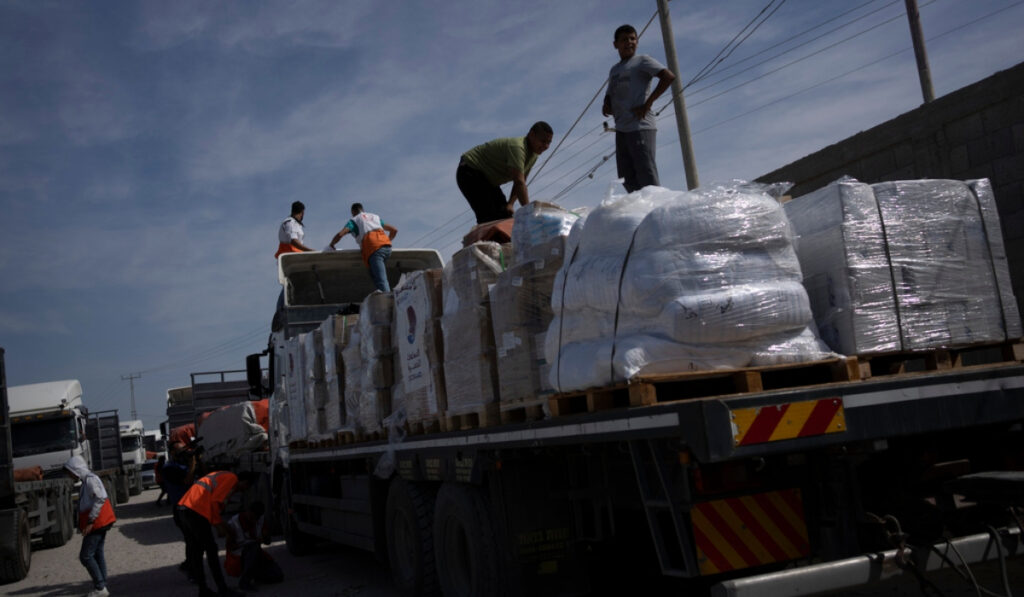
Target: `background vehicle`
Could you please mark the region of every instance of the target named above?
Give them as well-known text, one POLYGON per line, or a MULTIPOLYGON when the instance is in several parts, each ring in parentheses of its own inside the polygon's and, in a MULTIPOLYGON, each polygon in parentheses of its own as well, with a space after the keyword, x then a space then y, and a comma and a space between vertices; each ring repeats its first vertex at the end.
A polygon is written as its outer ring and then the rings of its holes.
POLYGON ((62 453, 65 460, 84 442, 84 427, 74 410, 81 401, 81 390, 77 381, 10 388, 19 400, 20 414, 17 423, 10 414, 9 395, 4 364, 4 349, 0 347, 0 531, 0 583, 20 580, 28 574, 31 565, 32 541, 39 538, 44 546, 53 547, 65 544, 74 533, 73 499, 74 482, 60 471, 63 461, 55 468, 51 463, 62 453), (40 466, 39 479, 28 481, 15 481, 15 468, 24 469, 40 466), (47 409, 43 405, 52 404, 61 408, 47 409), (31 439, 36 431, 39 435, 37 440, 31 439), (20 417, 32 417, 30 422, 20 417))
POLYGON ((141 475, 143 465, 147 459, 144 441, 144 428, 141 420, 119 422, 119 432, 122 457, 122 469, 127 478, 130 495, 137 495, 141 493, 143 486, 141 475))

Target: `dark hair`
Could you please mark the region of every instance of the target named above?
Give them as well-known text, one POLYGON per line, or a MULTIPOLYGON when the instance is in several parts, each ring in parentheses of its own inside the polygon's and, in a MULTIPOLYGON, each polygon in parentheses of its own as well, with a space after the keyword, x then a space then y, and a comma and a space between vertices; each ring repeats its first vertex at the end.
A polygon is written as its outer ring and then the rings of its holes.
POLYGON ((360 203, 353 203, 351 206, 351 212, 354 216, 355 215, 363 211, 363 205, 360 203))
POLYGON ((296 201, 291 204, 291 211, 290 215, 295 215, 299 213, 304 212, 305 206, 301 201, 296 201))
POLYGON ((239 482, 243 481, 247 482, 251 485, 255 485, 258 483, 260 475, 258 472, 252 471, 243 471, 237 474, 239 482))
POLYGON ((538 121, 531 126, 530 131, 532 133, 544 133, 553 135, 553 131, 551 126, 547 122, 543 121, 538 121))
POLYGON ((633 26, 626 24, 619 26, 615 31, 613 41, 617 41, 621 35, 632 33, 633 34, 637 34, 637 32, 633 26))

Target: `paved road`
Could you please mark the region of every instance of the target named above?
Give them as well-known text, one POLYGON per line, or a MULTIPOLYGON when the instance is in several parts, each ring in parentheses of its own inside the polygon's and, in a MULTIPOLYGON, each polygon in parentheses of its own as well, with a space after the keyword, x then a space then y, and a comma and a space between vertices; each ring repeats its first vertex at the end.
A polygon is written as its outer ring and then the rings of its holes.
MULTIPOLYGON (((129 503, 118 507, 118 522, 108 535, 105 552, 108 565, 109 587, 112 595, 159 597, 181 597, 198 593, 194 585, 190 585, 176 567, 184 558, 184 544, 179 531, 173 524, 168 507, 157 508, 153 503, 158 492, 153 489, 131 499, 129 503)), ((260 587, 255 597, 397 597, 402 594, 393 588, 386 566, 377 562, 372 554, 343 548, 331 548, 323 553, 297 558, 290 555, 281 540, 266 548, 285 571, 286 579, 281 585, 260 587)), ((19 582, 0 586, 0 594, 21 597, 53 597, 86 594, 92 588, 86 572, 77 559, 82 536, 76 534, 69 543, 59 548, 34 550, 29 576, 19 582)), ((237 586, 237 579, 227 577, 231 586, 237 586)))

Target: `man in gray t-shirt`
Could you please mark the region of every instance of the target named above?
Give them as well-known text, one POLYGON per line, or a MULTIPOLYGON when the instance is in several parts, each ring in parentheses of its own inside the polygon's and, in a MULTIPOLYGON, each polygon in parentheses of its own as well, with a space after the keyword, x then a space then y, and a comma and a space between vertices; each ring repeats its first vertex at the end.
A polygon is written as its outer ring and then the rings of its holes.
POLYGON ((631 25, 623 25, 616 30, 613 45, 618 51, 621 61, 612 67, 609 74, 608 90, 605 96, 602 111, 605 116, 614 115, 616 135, 616 158, 618 175, 623 178, 626 190, 631 192, 649 185, 659 185, 659 180, 655 158, 656 148, 656 119, 651 109, 653 103, 670 85, 675 78, 674 74, 656 60, 646 55, 636 55, 638 39, 636 30, 631 25), (654 91, 648 95, 651 80, 654 76, 659 79, 654 91))

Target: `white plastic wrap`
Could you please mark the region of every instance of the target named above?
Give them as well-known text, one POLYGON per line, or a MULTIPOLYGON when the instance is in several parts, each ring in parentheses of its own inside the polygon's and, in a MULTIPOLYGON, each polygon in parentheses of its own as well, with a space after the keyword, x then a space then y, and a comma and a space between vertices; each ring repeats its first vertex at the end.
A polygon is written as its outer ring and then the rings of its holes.
POLYGON ((323 343, 324 365, 324 377, 327 394, 324 406, 324 421, 327 435, 337 431, 348 429, 346 422, 345 391, 345 368, 342 353, 343 349, 348 346, 353 330, 358 324, 359 315, 335 315, 325 321, 320 327, 323 343))
POLYGON ((344 368, 345 389, 344 393, 345 413, 345 419, 342 429, 349 431, 357 430, 360 419, 360 406, 363 401, 362 381, 361 376, 363 368, 363 361, 360 346, 360 338, 358 326, 350 334, 348 343, 341 351, 344 368))
POLYGON ((551 295, 555 277, 563 262, 550 256, 546 258, 520 263, 498 276, 498 280, 490 289, 492 322, 498 361, 499 395, 502 402, 533 398, 545 395, 552 391, 548 378, 544 348, 544 336, 553 316, 551 308, 551 295))
POLYGON ((987 181, 922 180, 887 182, 869 186, 847 178, 788 203, 785 208, 798 234, 798 250, 817 324, 823 339, 835 349, 848 354, 865 354, 956 346, 1020 337, 1020 318, 1012 291, 995 204, 987 181))
POLYGON ((301 334, 286 341, 287 368, 288 372, 287 381, 287 392, 288 400, 287 404, 289 428, 288 433, 289 442, 303 441, 307 439, 306 409, 304 401, 306 381, 303 345, 306 334, 301 334))
POLYGON ((786 203, 785 210, 797 234, 796 247, 819 333, 828 345, 843 354, 860 354, 901 350, 901 345, 895 300, 881 217, 871 187, 851 179, 844 179, 786 203))
POLYGON ((832 356, 808 328, 813 319, 792 242, 792 232, 779 203, 760 186, 737 182, 680 193, 655 186, 606 200, 573 230, 567 243, 567 260, 555 282, 552 303, 557 315, 548 330, 545 345, 546 359, 552 363, 551 383, 560 392, 610 385, 643 374, 734 368, 757 364, 809 361, 832 356))
POLYGON ((564 243, 575 221, 581 217, 579 213, 566 210, 556 205, 537 201, 534 201, 516 211, 512 231, 513 263, 518 264, 539 260, 561 259, 564 254, 564 243))
POLYGON ((392 335, 391 325, 394 315, 394 296, 390 293, 374 293, 366 297, 360 307, 359 332, 359 342, 362 365, 360 376, 361 391, 357 419, 357 427, 364 432, 368 433, 380 431, 382 419, 390 414, 391 387, 394 385, 392 335))
POLYGON ((472 411, 498 400, 497 367, 488 289, 497 279, 498 274, 505 269, 509 261, 510 247, 491 242, 479 242, 457 251, 443 269, 443 312, 441 323, 444 342, 444 372, 447 409, 450 414, 461 414, 472 411))
POLYGON ((206 457, 211 459, 219 457, 234 458, 262 448, 267 443, 268 433, 257 421, 252 402, 241 402, 236 404, 226 406, 210 413, 201 423, 197 434, 201 437, 206 457))

